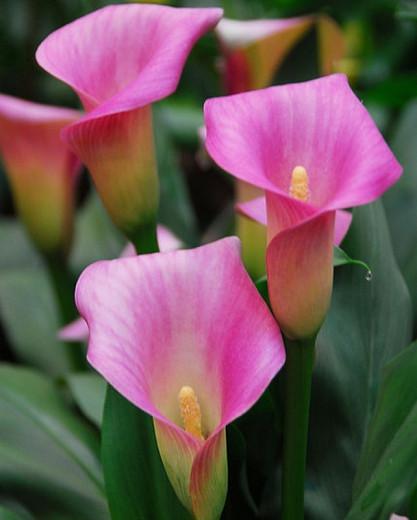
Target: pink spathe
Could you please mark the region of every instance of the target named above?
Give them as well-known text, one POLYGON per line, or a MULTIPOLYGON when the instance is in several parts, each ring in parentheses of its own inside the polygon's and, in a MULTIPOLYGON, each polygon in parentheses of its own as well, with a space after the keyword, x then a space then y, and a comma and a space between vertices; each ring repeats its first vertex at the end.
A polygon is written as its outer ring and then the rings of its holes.
POLYGON ((39 250, 46 254, 64 253, 68 251, 72 239, 75 182, 79 169, 79 163, 75 156, 60 139, 60 132, 63 127, 79 119, 82 114, 78 111, 35 103, 6 95, 0 93, 0 153, 11 187, 18 212, 31 238, 39 250))
MULTIPOLYGON (((260 224, 267 226, 267 220, 266 201, 265 197, 259 197, 247 202, 243 202, 236 205, 236 208, 239 213, 260 224)), ((334 233, 333 241, 334 245, 339 246, 348 232, 352 219, 352 215, 349 211, 343 210, 336 210, 334 233)))
POLYGON ((232 237, 195 249, 153 254, 96 263, 86 269, 79 279, 76 290, 76 304, 89 329, 88 359, 95 369, 122 395, 153 417, 159 449, 170 480, 181 501, 199 519, 214 519, 219 517, 225 500, 227 485, 225 426, 248 410, 262 394, 284 363, 285 353, 281 335, 275 321, 241 264, 239 239, 232 237), (183 429, 178 401, 179 391, 185 386, 192 387, 200 403, 204 439, 199 439, 183 429))
POLYGON ((365 108, 351 90, 344 75, 337 74, 308 82, 275 87, 237 95, 208 100, 205 104, 206 148, 218 165, 238 178, 265 190, 268 229, 267 266, 271 304, 283 331, 291 338, 304 338, 315 334, 323 321, 330 301, 332 282, 332 248, 335 234, 334 221, 337 210, 368 203, 376 199, 398 179, 402 170, 365 108), (305 173, 306 200, 300 200, 291 194, 294 170, 301 166, 305 173))
POLYGON ((87 112, 81 120, 65 129, 62 137, 88 167, 107 210, 118 227, 129 237, 134 237, 141 225, 154 221, 158 204, 158 184, 152 127, 151 104, 175 92, 186 60, 194 44, 204 33, 213 28, 222 16, 222 9, 174 8, 165 6, 129 4, 108 6, 85 16, 55 31, 42 42, 36 53, 38 63, 46 70, 72 87, 78 94, 87 112))

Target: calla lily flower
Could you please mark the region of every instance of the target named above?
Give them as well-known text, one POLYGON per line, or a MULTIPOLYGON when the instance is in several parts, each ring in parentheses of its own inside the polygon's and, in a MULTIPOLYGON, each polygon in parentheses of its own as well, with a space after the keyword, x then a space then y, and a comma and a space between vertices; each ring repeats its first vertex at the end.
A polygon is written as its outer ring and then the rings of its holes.
POLYGON ((72 87, 79 96, 87 112, 85 116, 62 132, 63 138, 89 169, 104 204, 116 225, 133 241, 145 226, 154 226, 158 203, 158 181, 153 139, 151 104, 175 92, 186 59, 194 44, 205 32, 214 27, 223 14, 221 9, 174 8, 156 5, 112 5, 91 13, 55 31, 42 42, 36 53, 38 63, 46 70, 72 87))
POLYGON ((209 153, 218 165, 238 178, 265 190, 267 211, 267 270, 270 300, 275 316, 286 335, 293 339, 309 338, 317 333, 329 306, 333 276, 333 249, 335 216, 337 210, 368 203, 377 198, 399 178, 402 170, 365 108, 352 92, 344 75, 337 74, 304 83, 286 85, 207 101, 205 105, 205 120, 207 132, 206 146, 209 153))
POLYGON ((179 499, 197 519, 212 520, 219 518, 223 507, 227 489, 227 467, 225 427, 254 404, 284 363, 285 353, 281 335, 275 321, 241 264, 239 241, 234 237, 230 237, 195 249, 152 254, 95 263, 87 268, 80 277, 76 290, 76 304, 89 329, 88 361, 124 397, 153 417, 157 442, 166 471, 179 499))
MULTIPOLYGON (((88 326, 84 319, 80 317, 59 330, 58 335, 59 339, 69 342, 84 342, 88 340, 88 326)), ((162 225, 158 225, 157 230, 157 235, 160 252, 167 252, 176 250, 182 248, 183 244, 180 239, 173 234, 169 229, 162 225)), ((120 254, 120 258, 132 257, 137 255, 134 245, 129 242, 120 254)))
MULTIPOLYGON (((226 19, 222 19, 215 29, 223 56, 222 68, 225 93, 232 94, 268 87, 272 82, 274 76, 285 58, 291 50, 314 24, 316 28, 318 40, 318 60, 321 75, 326 75, 335 72, 336 67, 345 55, 345 44, 342 31, 332 19, 325 15, 320 15, 285 19, 274 19, 242 21, 226 19)), ((236 220, 237 233, 242 241, 242 254, 246 266, 253 277, 257 278, 265 274, 265 254, 266 240, 265 231, 254 222, 238 216, 236 220)), ((245 202, 262 195, 262 190, 239 180, 236 189, 237 202, 245 202)))
POLYGON ((74 195, 75 183, 79 169, 79 162, 60 139, 60 132, 63 127, 77 120, 81 115, 78 111, 57 107, 38 104, 6 95, 0 94, 0 153, 11 187, 17 210, 34 244, 44 254, 66 253, 70 245, 73 227, 74 195))
POLYGON ((284 19, 265 19, 242 21, 223 18, 215 29, 220 45, 224 60, 223 67, 225 90, 228 94, 232 94, 266 87, 271 83, 275 73, 288 53, 301 38, 311 26, 314 21, 314 17, 303 17, 284 19))

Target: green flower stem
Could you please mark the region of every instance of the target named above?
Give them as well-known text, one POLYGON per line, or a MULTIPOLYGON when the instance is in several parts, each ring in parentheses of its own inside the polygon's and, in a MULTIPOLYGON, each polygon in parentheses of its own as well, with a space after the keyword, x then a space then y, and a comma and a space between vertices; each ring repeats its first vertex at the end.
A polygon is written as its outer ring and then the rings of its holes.
MULTIPOLYGON (((51 255, 44 258, 59 310, 60 316, 60 323, 63 327, 75 319, 78 315, 75 307, 74 298, 74 293, 75 281, 64 258, 58 255, 51 255)), ((86 368, 85 354, 83 346, 78 343, 65 343, 66 352, 71 365, 72 369, 77 370, 82 370, 86 368)))
POLYGON ((157 229, 156 222, 151 222, 144 225, 131 236, 129 237, 135 248, 138 254, 145 254, 157 252, 159 251, 159 248, 157 238, 157 229))
POLYGON ((304 520, 304 489, 306 458, 308 437, 309 415, 312 374, 313 370, 315 348, 315 337, 305 340, 294 341, 286 339, 286 349, 287 355, 285 369, 285 391, 284 404, 285 408, 284 423, 283 466, 282 497, 282 520, 304 520))

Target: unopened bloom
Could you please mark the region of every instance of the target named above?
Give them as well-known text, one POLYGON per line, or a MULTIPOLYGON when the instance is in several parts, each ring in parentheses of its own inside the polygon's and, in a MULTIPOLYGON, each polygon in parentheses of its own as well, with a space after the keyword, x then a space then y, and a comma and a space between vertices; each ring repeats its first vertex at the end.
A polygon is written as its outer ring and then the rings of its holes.
POLYGON ((79 121, 64 130, 63 138, 89 169, 106 208, 116 225, 133 241, 145 226, 152 226, 155 221, 158 203, 158 181, 153 139, 151 104, 171 94, 176 89, 185 61, 195 42, 218 22, 222 14, 222 9, 184 9, 153 5, 131 5, 108 6, 85 16, 65 26, 48 36, 39 47, 36 56, 39 64, 50 73, 70 85, 79 96, 87 112, 79 121))
POLYGON ((392 185, 401 174, 401 168, 366 110, 350 89, 345 75, 333 75, 313 81, 271 88, 207 101, 205 105, 205 120, 207 132, 206 146, 209 153, 220 166, 240 179, 264 189, 266 193, 268 246, 267 251, 267 269, 270 300, 276 317, 283 331, 291 338, 299 339, 314 335, 323 321, 329 305, 333 278, 333 248, 335 215, 337 210, 371 202, 392 185))
POLYGON ((60 139, 60 132, 63 127, 77 120, 81 114, 73 110, 30 102, 6 95, 0 94, 0 153, 11 187, 16 207, 30 237, 38 249, 45 254, 66 253, 70 245, 73 227, 74 197, 75 182, 79 169, 78 160, 60 139))
POLYGON ((178 497, 197 519, 213 520, 220 517, 227 490, 226 425, 248 410, 261 395, 284 362, 285 355, 281 335, 273 317, 244 269, 240 259, 238 239, 231 237, 196 249, 152 254, 95 263, 87 268, 79 279, 76 290, 76 304, 89 329, 88 361, 124 397, 153 417, 158 446, 166 471, 178 497))
POLYGON ((306 16, 297 18, 279 19, 241 20, 222 19, 216 28, 215 32, 218 38, 223 56, 222 70, 225 90, 228 94, 232 94, 266 87, 271 83, 277 70, 288 53, 312 25, 314 18, 306 16))

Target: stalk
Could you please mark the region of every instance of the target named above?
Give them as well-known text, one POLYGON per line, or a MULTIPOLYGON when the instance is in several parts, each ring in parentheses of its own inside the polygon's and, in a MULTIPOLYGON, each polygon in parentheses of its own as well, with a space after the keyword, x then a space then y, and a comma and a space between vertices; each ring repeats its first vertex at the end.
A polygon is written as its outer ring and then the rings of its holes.
POLYGON ((134 246, 138 254, 145 254, 157 252, 159 251, 159 248, 157 238, 157 227, 155 222, 150 222, 150 223, 141 227, 135 234, 130 237, 130 239, 134 246))
MULTIPOLYGON (((74 287, 75 285, 73 277, 64 258, 57 255, 44 256, 45 262, 60 314, 60 324, 65 325, 71 322, 77 317, 77 313, 74 302, 74 287)), ((82 370, 86 368, 85 353, 81 344, 77 343, 65 343, 67 355, 73 370, 82 370)))
POLYGON ((309 339, 295 341, 286 339, 285 391, 284 402, 284 420, 283 469, 282 492, 282 520, 304 520, 304 490, 306 459, 308 438, 309 416, 312 375, 313 370, 315 346, 315 337, 309 339))

